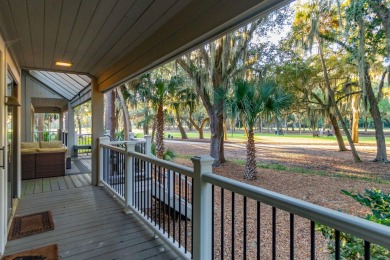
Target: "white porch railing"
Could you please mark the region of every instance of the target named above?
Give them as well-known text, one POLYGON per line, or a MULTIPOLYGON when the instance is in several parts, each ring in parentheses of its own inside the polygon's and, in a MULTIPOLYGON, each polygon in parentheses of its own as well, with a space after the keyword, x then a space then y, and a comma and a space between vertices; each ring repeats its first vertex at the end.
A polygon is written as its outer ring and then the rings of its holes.
POLYGON ((110 143, 108 138, 102 137, 100 141, 100 183, 116 196, 123 203, 125 212, 136 214, 169 246, 182 258, 192 259, 210 259, 228 257, 234 258, 237 248, 242 256, 247 256, 250 249, 256 259, 266 258, 275 259, 278 254, 277 237, 277 212, 281 211, 289 213, 288 237, 289 251, 290 260, 296 257, 295 243, 303 237, 307 238, 309 246, 307 254, 312 259, 316 259, 317 254, 316 247, 315 224, 320 223, 334 230, 334 259, 340 259, 340 231, 361 239, 365 258, 370 260, 370 252, 373 244, 390 248, 390 227, 378 224, 356 217, 299 200, 220 176, 212 174, 212 158, 208 156, 192 157, 194 169, 154 158, 150 153, 150 137, 126 142, 116 142, 110 143), (264 240, 260 231, 265 225, 271 228, 270 247, 269 252, 264 252, 260 242, 264 240), (308 224, 307 230, 297 238, 295 225, 296 221, 295 216, 306 219, 308 224), (262 205, 271 207, 269 223, 261 223, 262 205), (240 232, 235 232, 237 223, 243 228, 240 232), (255 248, 247 242, 251 239, 256 242, 255 248), (236 214, 236 207, 241 207, 243 213, 236 214), (137 152, 137 148, 140 144, 145 146, 137 152), (229 222, 229 227, 226 219, 235 220, 229 222), (228 194, 229 204, 225 202, 228 194), (118 147, 125 143, 125 148, 118 147))

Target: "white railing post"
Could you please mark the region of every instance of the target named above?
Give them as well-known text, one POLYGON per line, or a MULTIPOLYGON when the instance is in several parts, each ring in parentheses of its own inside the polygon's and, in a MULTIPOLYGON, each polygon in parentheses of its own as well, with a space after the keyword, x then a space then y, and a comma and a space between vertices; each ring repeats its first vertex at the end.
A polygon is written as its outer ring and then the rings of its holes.
POLYGON ((150 156, 151 156, 152 152, 151 154, 151 136, 149 135, 145 135, 144 138, 146 142, 145 147, 145 155, 150 156))
POLYGON ((212 198, 212 185, 203 181, 201 176, 205 173, 212 173, 212 163, 214 162, 214 158, 207 156, 196 156, 191 158, 194 166, 194 183, 192 187, 193 189, 193 205, 192 209, 193 215, 193 259, 212 259, 212 254, 212 214, 211 204, 212 198))
POLYGON ((130 142, 126 142, 126 149, 125 147, 126 155, 125 153, 126 158, 126 162, 125 175, 126 173, 125 180, 125 205, 124 212, 127 214, 131 213, 131 208, 133 200, 133 195, 132 186, 134 182, 132 170, 134 169, 132 157, 127 153, 130 152, 135 152, 135 148, 136 142, 132 141, 128 141, 130 142))
POLYGON ((109 139, 108 137, 99 137, 99 156, 98 161, 99 159, 98 178, 98 185, 101 186, 102 186, 104 166, 104 161, 103 146, 102 148, 101 144, 108 144, 110 140, 109 139))

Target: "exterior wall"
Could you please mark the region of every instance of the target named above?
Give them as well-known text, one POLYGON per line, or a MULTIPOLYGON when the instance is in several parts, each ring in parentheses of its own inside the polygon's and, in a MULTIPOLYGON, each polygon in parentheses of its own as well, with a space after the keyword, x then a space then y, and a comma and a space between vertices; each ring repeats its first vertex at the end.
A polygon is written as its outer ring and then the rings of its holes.
MULTIPOLYGON (((3 156, 2 152, 7 153, 7 148, 6 141, 7 143, 6 128, 7 127, 6 120, 6 108, 5 104, 6 78, 8 69, 10 70, 19 87, 18 90, 19 91, 18 96, 20 103, 21 89, 21 85, 20 70, 18 64, 13 59, 11 55, 7 50, 8 49, 0 33, 0 148, 5 148, 5 151, 0 151, 0 162, 1 166, 7 163, 2 161, 3 156)), ((3 253, 7 239, 8 230, 7 207, 7 167, 0 167, 0 257, 3 253)), ((20 191, 21 182, 20 163, 20 147, 19 144, 16 152, 18 155, 17 166, 18 164, 17 173, 18 190, 20 191)), ((17 134, 20 138, 20 121, 21 123, 20 114, 21 116, 20 108, 18 108, 18 121, 17 134)), ((20 192, 18 192, 18 196, 20 196, 20 192)))
POLYGON ((29 127, 33 125, 33 113, 31 109, 32 105, 31 104, 31 98, 53 98, 62 99, 63 97, 57 94, 41 83, 32 77, 26 72, 22 71, 22 85, 21 89, 22 93, 22 98, 21 107, 23 120, 22 121, 22 128, 21 126, 22 132, 21 142, 28 141, 33 141, 33 127, 29 127))

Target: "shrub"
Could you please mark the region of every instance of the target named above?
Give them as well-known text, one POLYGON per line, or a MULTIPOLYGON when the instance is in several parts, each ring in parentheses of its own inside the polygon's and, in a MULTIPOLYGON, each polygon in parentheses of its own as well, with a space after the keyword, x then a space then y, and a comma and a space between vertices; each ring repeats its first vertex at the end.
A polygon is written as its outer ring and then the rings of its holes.
MULTIPOLYGON (((371 221, 388 226, 390 226, 390 193, 385 193, 375 188, 370 190, 366 189, 364 193, 354 194, 345 190, 341 190, 342 193, 352 198, 361 204, 370 208, 371 209, 371 213, 366 214, 364 218, 371 221)), ((364 259, 364 241, 352 235, 340 232, 340 255, 342 259, 364 259)), ((324 236, 328 241, 328 248, 331 254, 331 259, 335 259, 335 230, 322 225, 317 225, 317 230, 321 231, 324 236)), ((370 248, 372 259, 390 259, 390 251, 384 247, 372 244, 370 248)))

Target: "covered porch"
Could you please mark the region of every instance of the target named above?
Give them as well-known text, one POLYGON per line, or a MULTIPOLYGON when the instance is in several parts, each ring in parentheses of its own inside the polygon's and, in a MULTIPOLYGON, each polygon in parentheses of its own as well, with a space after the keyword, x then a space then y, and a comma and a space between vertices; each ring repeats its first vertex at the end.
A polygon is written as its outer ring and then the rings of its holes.
POLYGON ((130 257, 134 259, 174 259, 178 258, 162 241, 154 237, 154 233, 133 214, 123 214, 122 207, 102 187, 92 186, 88 180, 88 176, 78 175, 71 175, 69 179, 57 177, 57 181, 51 179, 49 184, 47 178, 35 181, 36 183, 43 182, 43 190, 35 189, 32 194, 28 180, 24 193, 19 201, 16 216, 26 215, 38 212, 51 211, 55 227, 53 231, 46 232, 32 236, 17 239, 8 242, 5 251, 5 255, 41 247, 53 244, 58 244, 60 259, 124 259, 130 257))
POLYGON ((0 18, 0 148, 0 171, 0 256, 55 243, 59 244, 59 257, 73 259, 160 259, 218 259, 224 256, 245 258, 250 250, 256 258, 276 259, 280 256, 293 259, 303 255, 315 260, 323 246, 316 235, 315 225, 319 223, 334 231, 335 258, 340 259, 340 233, 344 232, 360 239, 364 248, 365 259, 369 259, 372 244, 390 247, 390 229, 380 225, 213 174, 211 166, 213 159, 207 156, 194 156, 192 168, 156 159, 151 154, 149 137, 127 142, 114 142, 104 137, 104 93, 109 90, 210 40, 250 20, 263 15, 291 1, 210 1, 206 0, 190 1, 44 1, 29 0, 25 1, 1 1, 0 18), (69 149, 69 155, 73 155, 75 142, 73 108, 87 100, 91 100, 91 153, 90 174, 70 175, 22 182, 21 142, 34 140, 32 114, 39 111, 43 113, 56 111, 64 119, 57 136, 69 149), (47 210, 53 213, 55 230, 11 241, 7 240, 13 217, 47 210), (297 217, 305 223, 305 229, 296 230, 295 224, 297 217), (307 246, 300 252, 295 245, 305 240, 307 246), (280 213, 285 215, 284 227, 278 224, 280 213), (237 214, 236 205, 241 207, 243 213, 237 214))

